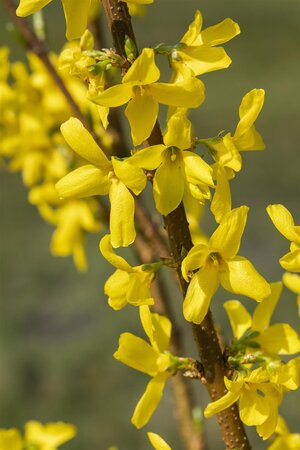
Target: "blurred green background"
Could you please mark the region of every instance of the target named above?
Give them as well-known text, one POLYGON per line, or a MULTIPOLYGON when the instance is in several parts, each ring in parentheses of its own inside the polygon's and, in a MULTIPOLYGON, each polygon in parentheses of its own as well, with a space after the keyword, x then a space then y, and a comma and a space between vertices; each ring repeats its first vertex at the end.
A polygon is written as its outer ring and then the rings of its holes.
MULTIPOLYGON (((67 450, 105 450, 114 443, 121 450, 140 450, 150 448, 144 431, 160 432, 175 450, 181 449, 175 427, 172 399, 168 387, 162 402, 150 423, 141 431, 135 430, 129 420, 138 399, 146 385, 148 378, 115 361, 111 356, 117 347, 119 333, 126 331, 141 333, 135 309, 129 307, 117 313, 109 308, 103 292, 103 282, 113 270, 103 262, 98 250, 99 235, 89 237, 87 246, 90 269, 84 276, 77 273, 70 259, 53 259, 48 250, 52 229, 42 221, 34 207, 28 204, 19 175, 12 175, 2 171, 1 176, 1 268, 0 427, 21 427, 27 420, 35 419, 43 422, 61 420, 74 423, 79 429, 77 438, 63 447, 67 450)), ((145 19, 134 18, 134 27, 140 47, 153 46, 160 42, 171 44, 179 40, 193 19, 195 9, 201 9, 206 27, 229 17, 240 23, 242 34, 224 46, 234 61, 230 68, 203 76, 207 93, 205 105, 192 114, 198 136, 205 137, 216 135, 220 130, 234 131, 238 117, 238 107, 244 94, 255 87, 266 89, 266 101, 257 125, 267 144, 266 152, 245 154, 243 169, 232 183, 234 207, 245 204, 251 207, 250 215, 240 253, 252 260, 260 272, 271 281, 280 280, 282 272, 277 259, 288 251, 288 243, 274 228, 264 209, 270 203, 284 203, 300 224, 299 146, 300 102, 299 28, 300 6, 297 0, 208 1, 184 0, 161 0, 148 7, 145 19)), ((64 21, 60 1, 54 1, 45 9, 51 46, 58 51, 64 43, 64 21)), ((297 328, 297 314, 295 296, 284 290, 281 302, 274 315, 274 320, 288 322, 297 328)), ((12 59, 23 58, 22 52, 5 28, 8 18, 0 4, 0 28, 1 44, 12 48, 12 59)), ((297 424, 299 395, 292 393, 283 402, 281 410, 294 432, 297 424)), ((229 340, 230 332, 222 306, 224 300, 233 297, 221 290, 212 304, 214 314, 229 340)), ((223 449, 214 418, 206 422, 209 450, 223 449)), ((196 356, 189 328, 183 324, 186 330, 187 355, 196 356)), ((181 298, 171 285, 170 290, 180 320, 181 298)), ((203 407, 207 400, 204 391, 194 382, 199 400, 203 407)), ((249 431, 255 449, 259 450, 267 447, 249 431)), ((253 310, 254 302, 243 298, 244 305, 253 310)), ((205 226, 210 233, 212 222, 208 220, 205 226)))

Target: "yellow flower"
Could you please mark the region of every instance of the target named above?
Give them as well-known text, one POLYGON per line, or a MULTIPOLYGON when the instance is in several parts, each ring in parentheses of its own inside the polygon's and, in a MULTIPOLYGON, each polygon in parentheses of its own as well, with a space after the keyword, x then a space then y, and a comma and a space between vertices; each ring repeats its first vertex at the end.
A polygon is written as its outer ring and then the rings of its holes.
POLYGON ((300 275, 288 273, 287 272, 283 275, 282 279, 285 286, 290 290, 296 294, 297 294, 297 297, 298 313, 300 317, 300 275))
POLYGON ((276 324, 269 326, 271 317, 278 301, 282 290, 282 283, 271 283, 271 295, 260 303, 256 308, 252 317, 240 302, 236 300, 229 301, 223 304, 229 318, 233 333, 236 339, 240 339, 246 333, 259 332, 258 336, 254 335, 249 343, 251 349, 251 342, 257 343, 262 351, 268 354, 275 355, 293 354, 300 351, 300 339, 298 334, 289 324, 283 323, 276 324))
POLYGON ((91 163, 84 165, 76 169, 61 179, 56 185, 59 196, 63 198, 76 197, 87 197, 97 195, 105 195, 109 194, 111 204, 110 221, 111 240, 114 247, 127 246, 133 242, 136 234, 134 224, 134 199, 129 189, 137 196, 144 188, 146 184, 146 176, 142 170, 134 166, 127 160, 120 161, 112 156, 111 162, 105 155, 79 120, 74 118, 71 118, 61 126, 61 131, 65 139, 70 146, 76 153, 91 163))
POLYGON ((127 303, 135 306, 146 305, 152 305, 154 301, 150 292, 150 287, 154 277, 154 268, 147 268, 143 265, 133 267, 128 264, 126 260, 114 253, 111 244, 111 235, 105 235, 100 242, 100 250, 102 254, 117 270, 109 277, 104 286, 104 292, 109 298, 108 302, 111 307, 116 310, 122 309, 127 303))
POLYGON ((152 377, 151 381, 148 384, 146 390, 137 405, 131 419, 132 423, 138 428, 142 428, 150 419, 161 399, 167 378, 172 375, 172 370, 168 371, 171 366, 171 361, 170 356, 165 352, 168 348, 171 334, 171 323, 166 317, 151 313, 148 306, 140 306, 140 317, 145 332, 149 339, 150 344, 142 339, 130 333, 124 333, 120 336, 119 347, 114 357, 125 364, 152 377))
POLYGON ((147 435, 152 445, 155 450, 172 450, 170 446, 157 434, 152 432, 148 432, 147 435))
POLYGON ((48 423, 44 425, 36 421, 31 421, 26 423, 25 428, 25 440, 26 444, 30 445, 34 445, 38 450, 57 450, 57 448, 74 437, 76 434, 76 429, 74 425, 66 423, 61 422, 53 423, 48 423))
POLYGON ((138 167, 149 170, 157 169, 154 176, 153 183, 153 190, 156 207, 161 214, 166 215, 175 209, 183 199, 185 193, 188 192, 203 203, 205 198, 210 198, 210 192, 208 186, 213 186, 212 171, 211 167, 206 163, 196 153, 185 150, 190 148, 191 144, 191 133, 189 121, 179 111, 169 119, 167 132, 164 136, 164 144, 151 146, 135 153, 131 158, 131 162, 138 167))
POLYGON ((139 145, 149 137, 157 119, 159 107, 159 103, 174 106, 189 108, 197 108, 204 100, 204 84, 192 76, 179 83, 156 83, 160 76, 160 72, 154 61, 154 50, 149 48, 144 48, 141 54, 134 62, 123 78, 122 83, 111 87, 92 99, 96 103, 103 106, 113 107, 117 107, 129 102, 126 108, 125 114, 129 121, 131 128, 131 134, 134 145, 139 145))
POLYGON ((195 19, 190 25, 188 30, 182 38, 180 43, 185 45, 178 46, 171 54, 171 60, 172 66, 175 71, 175 78, 176 82, 180 81, 191 71, 194 76, 201 75, 208 72, 226 68, 231 64, 231 60, 222 47, 215 47, 232 39, 240 33, 240 29, 237 23, 228 18, 217 24, 201 31, 202 25, 202 17, 201 12, 197 10, 195 14, 195 19))
POLYGON ((239 115, 240 119, 233 136, 229 132, 221 139, 205 140, 212 153, 212 155, 216 162, 215 171, 215 177, 217 181, 216 191, 211 205, 211 209, 218 224, 224 215, 231 209, 231 197, 228 179, 233 178, 236 172, 240 172, 242 165, 242 161, 240 153, 244 151, 265 150, 265 145, 260 135, 256 130, 254 124, 263 106, 265 93, 263 89, 253 89, 244 96, 239 108, 239 115))
MULTIPOLYGON (((68 40, 79 38, 83 33, 87 27, 87 25, 90 9, 94 11, 95 5, 93 0, 77 1, 79 0, 61 0, 63 5, 64 12, 67 26, 66 35, 68 40)), ((53 0, 20 0, 19 6, 16 11, 16 14, 21 17, 25 17, 34 13, 41 9, 53 0)))
POLYGON ((202 243, 195 246, 191 249, 182 263, 182 273, 187 282, 192 277, 189 284, 183 307, 184 316, 188 321, 200 324, 207 313, 211 299, 218 287, 220 283, 227 291, 247 296, 254 299, 259 302, 270 295, 271 291, 269 285, 266 281, 256 270, 249 260, 237 255, 240 245, 240 241, 246 224, 248 209, 245 205, 226 214, 222 220, 219 226, 210 238, 207 244, 202 243), (196 273, 192 273, 197 269, 199 269, 196 273))
POLYGON ((270 205, 267 207, 267 211, 273 223, 280 233, 287 239, 291 242, 290 248, 290 252, 280 258, 279 262, 282 267, 286 270, 293 272, 300 272, 300 226, 296 226, 293 218, 291 214, 286 207, 280 204, 276 204, 274 205, 270 205))
POLYGON ((236 379, 232 381, 224 377, 225 384, 228 391, 224 396, 214 402, 209 403, 204 412, 205 417, 210 417, 215 414, 228 408, 239 399, 239 414, 242 421, 249 426, 256 426, 256 430, 263 439, 269 438, 275 430, 278 420, 278 408, 281 402, 283 392, 297 389, 299 382, 299 357, 288 362, 287 364, 281 363, 275 366, 273 374, 269 374, 266 370, 261 367, 252 371, 249 375, 239 374, 236 379))
POLYGON ((300 433, 291 433, 288 428, 283 418, 279 415, 277 425, 275 431, 276 435, 277 435, 273 443, 269 446, 267 450, 299 450, 300 446, 300 433))
POLYGON ((20 432, 16 429, 0 429, 0 450, 21 450, 23 449, 21 436, 20 432))

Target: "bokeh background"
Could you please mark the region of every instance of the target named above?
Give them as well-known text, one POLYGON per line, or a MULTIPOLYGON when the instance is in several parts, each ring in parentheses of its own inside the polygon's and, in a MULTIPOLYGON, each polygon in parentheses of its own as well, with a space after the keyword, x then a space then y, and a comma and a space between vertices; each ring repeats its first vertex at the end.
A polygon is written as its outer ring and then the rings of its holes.
MULTIPOLYGON (((112 444, 123 450, 142 450, 150 447, 144 430, 136 431, 128 420, 149 378, 115 361, 111 356, 117 347, 119 333, 126 331, 142 334, 135 309, 131 308, 115 313, 108 307, 103 291, 103 283, 112 270, 103 260, 98 251, 99 236, 88 237, 87 246, 90 269, 85 275, 78 274, 70 259, 53 258, 48 250, 52 229, 42 221, 37 212, 26 200, 27 194, 19 176, 1 172, 1 272, 0 427, 21 427, 29 418, 44 422, 60 420, 74 423, 78 428, 78 438, 63 447, 67 450, 105 450, 112 444)), ((195 9, 201 9, 206 27, 229 17, 240 23, 242 34, 224 46, 234 61, 229 69, 208 74, 202 77, 206 87, 207 96, 205 104, 193 116, 198 137, 214 136, 221 130, 234 131, 238 117, 238 106, 243 95, 254 87, 266 89, 266 101, 257 125, 268 147, 265 152, 245 154, 243 169, 232 183, 234 207, 243 204, 250 206, 250 215, 240 253, 252 260, 261 273, 271 281, 280 280, 282 272, 277 259, 288 251, 288 243, 274 228, 264 209, 271 203, 284 203, 300 224, 300 150, 299 145, 300 101, 299 28, 300 6, 297 0, 253 0, 249 2, 236 1, 160 0, 149 6, 145 19, 134 18, 134 27, 140 48, 163 42, 170 44, 179 41, 193 18, 195 9)), ((168 387, 162 402, 146 429, 161 433, 175 450, 182 449, 175 428, 172 399, 168 387)), ((64 21, 60 1, 54 0, 45 10, 51 47, 58 51, 64 43, 64 21)), ((285 289, 280 303, 274 315, 274 320, 288 322, 297 328, 296 298, 285 289)), ((22 51, 6 29, 7 17, 0 3, 0 30, 1 44, 10 46, 13 60, 24 58, 22 51)), ((213 312, 226 337, 230 340, 230 331, 221 303, 233 297, 220 290, 213 303, 213 312)), ((288 394, 281 408, 293 431, 297 425, 299 394, 288 394)), ((214 420, 205 421, 209 450, 224 448, 214 420)), ((181 298, 170 282, 169 287, 180 322, 181 298)), ((183 323, 186 333, 187 354, 196 356, 189 328, 183 323)), ((204 406, 208 398, 195 382, 197 400, 204 406)), ((254 433, 249 429, 255 450, 266 449, 266 444, 255 438, 254 433)), ((243 299, 245 305, 253 310, 254 301, 243 299)), ((212 222, 208 219, 203 225, 210 233, 212 222)))

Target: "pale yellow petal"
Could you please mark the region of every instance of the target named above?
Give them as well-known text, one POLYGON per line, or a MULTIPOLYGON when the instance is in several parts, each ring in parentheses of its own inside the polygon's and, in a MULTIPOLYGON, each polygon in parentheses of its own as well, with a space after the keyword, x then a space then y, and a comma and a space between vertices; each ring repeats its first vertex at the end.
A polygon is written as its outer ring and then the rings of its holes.
POLYGON ((253 329, 261 332, 266 329, 269 325, 272 315, 281 295, 282 289, 282 282, 270 283, 271 292, 270 296, 264 299, 256 308, 253 315, 253 320, 252 327, 253 329))
POLYGON ((286 270, 290 272, 300 272, 300 249, 297 249, 293 251, 288 253, 282 257, 280 258, 279 262, 282 267, 286 270))
POLYGON ((147 434, 150 441, 152 445, 155 450, 172 450, 170 446, 157 434, 150 432, 147 433, 147 434))
POLYGON ((191 250, 189 251, 187 256, 183 259, 181 267, 183 277, 187 281, 189 281, 189 275, 195 270, 204 266, 207 258, 209 254, 209 250, 206 244, 200 243, 200 244, 193 246, 191 250))
POLYGON ((127 301, 126 294, 129 282, 129 273, 122 270, 117 269, 107 280, 104 285, 104 292, 108 297, 108 302, 109 306, 115 310, 119 310, 126 306, 128 302, 127 301))
POLYGON ((261 335, 256 338, 257 341, 261 346, 264 349, 269 353, 273 354, 288 355, 294 354, 300 352, 300 339, 298 333, 288 324, 281 323, 279 324, 275 324, 271 326, 261 333, 261 335))
POLYGON ((158 114, 158 109, 159 109, 157 101, 150 95, 135 95, 129 103, 125 111, 125 114, 130 124, 131 128, 131 133, 133 144, 136 146, 140 144, 147 139, 150 135, 154 127, 158 114))
POLYGON ((99 247, 100 251, 106 260, 115 267, 122 270, 122 271, 131 272, 132 270, 131 266, 129 265, 125 259, 120 256, 116 254, 112 247, 111 242, 111 236, 110 234, 106 234, 101 240, 99 244, 99 247))
POLYGON ((154 377, 157 373, 157 363, 158 353, 154 350, 152 346, 142 339, 130 333, 122 333, 119 340, 119 346, 118 350, 113 354, 114 358, 120 361, 130 367, 147 374, 154 377))
POLYGON ((124 83, 130 83, 136 85, 146 85, 154 83, 158 80, 160 76, 160 72, 158 68, 155 63, 155 54, 153 49, 149 48, 144 48, 142 52, 138 58, 134 62, 127 72, 122 81, 124 83))
POLYGON ((21 435, 19 431, 19 430, 11 428, 12 429, 0 429, 0 450, 22 450, 23 448, 21 435))
POLYGON ((252 320, 251 316, 244 306, 240 302, 236 300, 231 300, 233 301, 228 301, 224 303, 224 307, 228 316, 232 330, 233 330, 234 337, 239 338, 250 328, 252 324, 252 320))
POLYGON ((64 138, 70 147, 80 156, 96 166, 100 166, 100 168, 104 169, 109 167, 110 163, 108 159, 104 153, 101 149, 96 143, 91 135, 77 118, 72 117, 61 125, 61 132, 64 138))
POLYGON ((139 429, 146 425, 150 419, 158 405, 162 397, 163 392, 166 380, 170 375, 170 374, 166 372, 164 373, 160 373, 153 378, 148 384, 145 392, 139 401, 136 407, 133 415, 130 421, 139 429))
POLYGON ((132 164, 130 159, 126 159, 121 161, 114 157, 112 157, 112 163, 114 170, 116 176, 124 183, 127 188, 131 189, 134 193, 136 195, 140 194, 145 187, 147 181, 146 176, 142 169, 139 168, 132 164))
POLYGON ((39 447, 44 448, 55 448, 59 446, 73 438, 76 434, 76 427, 72 424, 60 422, 54 423, 48 423, 44 425, 36 421, 30 421, 25 424, 25 440, 30 443, 39 447))
POLYGON ((134 207, 135 209, 134 199, 132 195, 121 181, 114 179, 113 178, 109 192, 109 196, 111 205, 110 218, 110 222, 111 242, 113 247, 116 248, 122 246, 128 246, 134 241, 136 234, 134 223, 134 207))
POLYGON ((188 182, 198 185, 199 184, 206 184, 209 186, 214 186, 212 175, 213 172, 211 167, 198 155, 190 151, 184 151, 183 154, 184 168, 186 176, 188 182))
POLYGON ((186 320, 198 324, 202 322, 207 313, 212 298, 217 289, 219 284, 218 267, 212 264, 207 264, 194 275, 189 285, 183 305, 183 313, 186 320))
POLYGON ((240 241, 246 224, 249 208, 245 206, 243 206, 234 209, 224 216, 220 224, 216 230, 211 237, 209 243, 211 250, 219 252, 224 258, 228 258, 232 257, 236 255, 239 249, 240 245, 240 241))
POLYGON ((265 422, 268 418, 270 413, 270 409, 269 405, 264 396, 260 395, 255 389, 242 390, 240 399, 239 410, 241 420, 248 426, 256 425, 260 425, 265 422))
POLYGON ((191 122, 187 118, 185 113, 180 110, 170 116, 168 123, 167 130, 164 136, 164 142, 167 147, 173 146, 177 147, 182 150, 187 149, 191 147, 191 122))
POLYGON ((235 132, 234 137, 237 138, 241 136, 245 133, 251 128, 258 116, 262 108, 264 101, 265 91, 262 89, 253 89, 243 97, 239 110, 240 120, 238 124, 235 132))
POLYGON ((166 146, 161 144, 161 145, 150 146, 136 152, 130 159, 131 164, 143 169, 152 170, 156 169, 162 162, 162 153, 166 148, 166 146))
MULTIPOLYGON (((280 233, 287 239, 291 241, 297 241, 297 234, 295 230, 295 225, 294 220, 291 214, 286 207, 280 204, 275 204, 267 206, 267 211, 273 223, 280 233)), ((299 238, 300 240, 300 235, 299 238)))
POLYGON ((188 30, 182 38, 180 42, 184 43, 187 45, 193 45, 194 43, 197 39, 201 30, 202 26, 202 16, 200 11, 196 9, 194 21, 189 25, 189 29, 188 30))
POLYGON ((88 197, 96 195, 104 195, 108 194, 109 188, 107 173, 98 168, 93 165, 84 165, 66 175, 59 181, 55 185, 60 198, 67 198, 74 197, 79 198, 84 197, 88 197))
POLYGON ((257 301, 261 301, 269 296, 271 292, 270 285, 256 270, 250 261, 244 258, 238 256, 227 261, 226 268, 225 270, 220 272, 220 280, 223 287, 230 292, 247 296, 256 300, 257 301))

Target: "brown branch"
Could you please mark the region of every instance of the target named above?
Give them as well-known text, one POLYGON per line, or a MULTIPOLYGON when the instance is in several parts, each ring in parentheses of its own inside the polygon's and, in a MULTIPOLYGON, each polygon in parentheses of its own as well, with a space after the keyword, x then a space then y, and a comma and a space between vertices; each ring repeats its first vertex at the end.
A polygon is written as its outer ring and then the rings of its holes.
MULTIPOLYGON (((222 353, 212 318, 210 311, 200 325, 191 324, 195 341, 204 371, 207 389, 213 401, 221 397, 227 392, 224 383, 224 377, 226 370, 223 360, 222 353)), ((174 211, 164 218, 169 239, 173 258, 179 262, 177 272, 184 297, 185 297, 188 285, 182 276, 180 264, 183 252, 189 251, 193 246, 186 216, 182 202, 174 211)), ((134 42, 136 42, 133 32, 130 18, 127 7, 124 3, 117 0, 103 0, 103 4, 109 26, 111 30, 116 50, 121 56, 125 56, 125 36, 129 35, 134 42)), ((241 422, 236 404, 217 415, 219 424, 223 437, 227 449, 249 450, 251 448, 244 429, 243 423, 241 422)), ((148 140, 149 145, 153 145, 163 143, 161 131, 157 122, 148 140)), ((195 450, 196 446, 192 446, 188 436, 184 436, 185 447, 195 450)))

